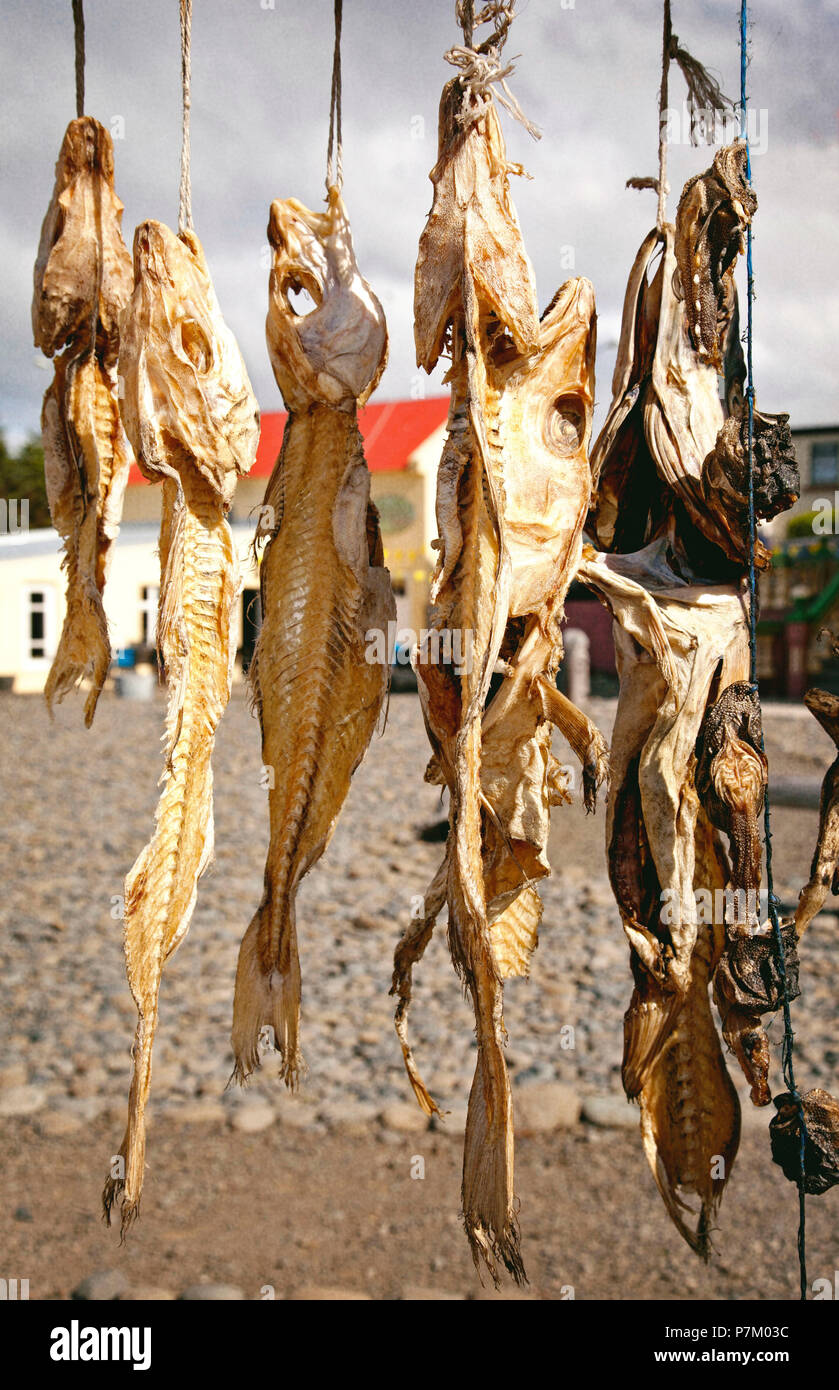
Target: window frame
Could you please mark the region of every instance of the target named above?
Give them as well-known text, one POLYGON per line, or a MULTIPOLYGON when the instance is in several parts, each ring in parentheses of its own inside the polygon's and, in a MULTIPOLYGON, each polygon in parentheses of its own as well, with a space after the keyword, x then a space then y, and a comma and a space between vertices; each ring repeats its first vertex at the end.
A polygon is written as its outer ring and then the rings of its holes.
POLYGON ((21 587, 21 629, 22 669, 41 670, 50 665, 54 658, 57 646, 56 595, 55 586, 48 582, 30 582, 21 587), (35 594, 43 595, 40 610, 43 615, 43 640, 34 639, 31 634, 31 617, 36 610, 32 601, 35 594), (35 644, 42 645, 44 650, 42 655, 33 655, 32 648, 35 644))
POLYGON ((839 440, 816 440, 811 443, 810 464, 811 485, 815 487, 835 485, 839 484, 839 440), (824 451, 827 457, 827 451, 832 451, 832 471, 830 477, 820 477, 817 473, 817 461, 816 457, 817 451, 824 451))

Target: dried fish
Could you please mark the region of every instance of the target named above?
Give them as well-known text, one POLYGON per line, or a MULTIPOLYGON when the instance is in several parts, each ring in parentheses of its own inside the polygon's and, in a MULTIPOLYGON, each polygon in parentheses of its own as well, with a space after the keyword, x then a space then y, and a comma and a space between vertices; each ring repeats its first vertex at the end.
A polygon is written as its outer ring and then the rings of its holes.
POLYGON ((44 397, 42 416, 46 485, 52 521, 64 544, 64 567, 67 573, 66 613, 60 640, 44 689, 49 710, 86 677, 92 683, 85 705, 85 723, 89 728, 110 665, 111 651, 102 597, 120 519, 131 454, 120 418, 117 397, 116 363, 119 346, 119 316, 131 293, 131 260, 121 234, 122 204, 113 191, 113 144, 108 130, 86 115, 69 123, 57 162, 55 188, 42 228, 34 275, 32 318, 35 345, 56 362, 54 378, 44 397))
MULTIPOLYGON (((821 790, 819 825, 817 840, 810 871, 810 879, 801 891, 795 918, 796 933, 799 939, 825 903, 829 892, 839 894, 839 755, 825 774, 821 790)), ((826 691, 813 688, 805 694, 804 700, 807 707, 839 748, 839 697, 826 691)))
POLYGON ((267 541, 261 563, 262 626, 251 668, 252 687, 261 722, 263 763, 273 771, 269 789, 270 833, 263 899, 243 938, 237 971, 232 1039, 236 1079, 243 1082, 258 1064, 261 1027, 271 1027, 286 1084, 295 1087, 301 1066, 299 1026, 301 984, 295 906, 299 883, 327 847, 356 770, 363 758, 381 712, 387 686, 387 666, 371 659, 367 635, 384 635, 397 616, 356 415, 376 386, 387 359, 387 332, 382 308, 357 269, 347 213, 337 188, 330 188, 325 213, 312 213, 296 200, 272 203, 268 233, 273 252, 266 334, 273 369, 289 412, 282 447, 265 495, 259 536, 267 541), (296 315, 287 295, 303 286, 317 305, 307 316, 296 315))
MULTIPOLYGON (((777 965, 777 948, 771 923, 761 924, 758 911, 762 848, 758 818, 763 805, 768 766, 763 747, 760 707, 755 688, 745 681, 728 686, 715 704, 708 708, 697 743, 696 788, 714 826, 728 836, 731 853, 731 898, 726 926, 726 949, 714 975, 714 996, 721 1016, 725 1040, 738 1059, 751 1088, 751 1099, 755 1105, 767 1105, 771 1098, 768 1078, 770 1058, 769 1045, 759 1017, 777 1009, 783 1002, 783 981, 777 965)), ((793 926, 782 927, 790 999, 796 997, 798 964, 793 926)))
POLYGON ((160 223, 149 221, 138 226, 134 241, 134 292, 124 317, 119 369, 123 384, 123 419, 145 477, 164 486, 160 542, 161 582, 157 640, 168 686, 164 771, 154 833, 126 878, 124 936, 128 979, 138 1010, 127 1130, 103 1197, 106 1219, 120 1196, 122 1233, 137 1215, 144 1172, 146 1106, 151 1082, 152 1047, 158 1018, 158 997, 163 967, 186 935, 196 900, 198 879, 213 854, 212 755, 216 728, 229 698, 235 653, 230 620, 240 584, 231 531, 226 519, 238 477, 253 466, 258 440, 259 412, 236 341, 221 317, 201 244, 192 230, 176 235, 160 223))
MULTIPOLYGON (((801 1097, 805 1131, 803 1160, 803 1186, 806 1193, 818 1196, 839 1183, 839 1101, 823 1090, 817 1087, 801 1097)), ((786 1092, 773 1099, 778 1112, 769 1125, 773 1160, 781 1167, 788 1180, 798 1183, 802 1171, 801 1134, 801 1119, 798 1105, 790 1093, 786 1092)))
POLYGON ((552 725, 562 728, 582 761, 589 807, 606 772, 606 745, 590 721, 556 690, 564 599, 582 552, 582 530, 591 492, 587 452, 591 426, 595 325, 593 289, 585 279, 566 282, 539 321, 533 277, 509 194, 510 171, 496 114, 491 102, 469 115, 468 89, 457 78, 442 91, 433 206, 420 242, 415 285, 415 327, 418 364, 430 371, 444 350, 451 353, 449 431, 438 470, 437 509, 440 555, 432 587, 431 633, 459 632, 470 657, 459 671, 434 659, 440 643, 426 642, 416 653, 418 685, 433 755, 426 776, 450 792, 450 830, 443 862, 425 897, 424 911, 408 928, 396 952, 393 991, 398 996, 397 1027, 412 1087, 426 1113, 438 1110, 418 1071, 406 1034, 413 968, 421 957, 445 902, 448 907, 448 936, 453 962, 473 1001, 479 1053, 467 1113, 462 1190, 463 1216, 476 1267, 484 1263, 495 1281, 502 1263, 518 1282, 524 1279, 514 1198, 512 1100, 504 1057, 503 980, 528 971, 542 911, 535 883, 548 872, 547 841, 550 807, 569 798, 550 746, 552 725), (501 676, 497 691, 487 700, 493 672, 501 676))
MULTIPOLYGON (((625 1020, 624 1087, 641 1101, 644 1147, 671 1216, 694 1250, 707 1255, 711 1221, 736 1154, 740 1115, 708 1007, 707 986, 713 974, 727 1039, 736 1049, 759 1100, 764 1099, 765 1036, 758 1020, 765 1007, 775 1007, 773 941, 747 920, 744 934, 699 910, 699 902, 759 890, 761 850, 757 820, 767 773, 749 675, 746 569, 748 558, 748 432, 734 267, 757 202, 747 182, 745 143, 720 149, 710 169, 685 185, 674 224, 650 232, 639 250, 627 288, 611 408, 591 456, 596 489, 590 516, 591 533, 608 554, 587 553, 579 575, 597 591, 614 615, 621 692, 612 742, 612 779, 606 827, 610 874, 631 949, 634 992, 625 1020), (695 1227, 687 1225, 682 1197, 692 1192, 701 1199, 695 1227), (726 1156, 720 1183, 708 1187, 715 1154, 726 1156), (718 831, 730 838, 732 862, 729 866, 718 831), (714 1115, 716 1128, 696 1119, 714 1115)), ((754 501, 757 517, 773 516, 797 496, 797 472, 786 418, 753 412, 754 501)), ((768 554, 758 540, 755 557, 758 567, 768 564, 768 554)))

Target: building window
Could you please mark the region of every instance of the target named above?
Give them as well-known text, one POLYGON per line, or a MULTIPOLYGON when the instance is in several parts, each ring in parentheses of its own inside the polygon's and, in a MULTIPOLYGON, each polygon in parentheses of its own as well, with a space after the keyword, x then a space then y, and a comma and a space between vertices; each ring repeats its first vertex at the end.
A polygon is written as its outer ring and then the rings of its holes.
POLYGON ((141 621, 141 643, 148 646, 154 646, 156 641, 156 631, 159 596, 159 586, 142 586, 141 593, 140 609, 141 621))
POLYGON ((55 625, 54 592, 51 587, 46 586, 39 588, 31 587, 24 590, 23 607, 24 629, 24 650, 26 662, 39 663, 52 660, 55 650, 55 625))
POLYGON ((813 443, 811 453, 812 467, 811 476, 813 484, 836 484, 839 480, 839 445, 836 441, 825 443, 813 443))

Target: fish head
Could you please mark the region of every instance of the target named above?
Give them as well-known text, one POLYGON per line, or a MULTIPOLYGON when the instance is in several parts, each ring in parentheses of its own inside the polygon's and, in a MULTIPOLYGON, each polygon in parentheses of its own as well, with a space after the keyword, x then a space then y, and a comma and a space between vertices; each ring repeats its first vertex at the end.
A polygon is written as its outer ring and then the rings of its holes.
POLYGON ((453 324, 469 312, 464 302, 464 279, 471 281, 479 322, 491 315, 511 337, 520 353, 531 351, 539 344, 539 321, 534 272, 525 248, 509 185, 509 174, 523 172, 520 166, 508 163, 500 121, 491 102, 477 119, 463 123, 464 90, 459 79, 453 79, 444 87, 440 104, 438 130, 438 161, 430 176, 434 187, 433 205, 420 240, 415 276, 414 311, 417 364, 430 372, 447 346, 453 324))
POLYGON ((270 278, 266 336, 272 369, 289 411, 300 411, 318 403, 346 408, 366 401, 377 385, 386 364, 388 341, 384 310, 357 267, 346 208, 337 187, 329 190, 325 212, 312 212, 296 199, 276 200, 271 204, 268 233, 273 256, 270 278), (310 312, 298 313, 289 296, 304 289, 314 303, 310 312))
POLYGON ((116 336, 119 314, 131 294, 131 260, 121 234, 122 204, 113 190, 114 168, 113 145, 110 133, 94 118, 85 116, 72 121, 67 127, 56 166, 54 190, 44 222, 35 266, 32 317, 34 342, 50 357, 79 333, 89 340, 92 323, 108 337, 116 336))
POLYGON ((221 316, 201 244, 192 230, 176 234, 158 221, 145 221, 137 227, 134 240, 134 293, 123 317, 120 371, 123 422, 145 475, 152 478, 194 469, 229 503, 238 476, 249 471, 255 459, 259 435, 258 408, 236 340, 221 316))
POLYGON ((512 616, 534 611, 543 596, 570 582, 582 545, 582 534, 591 496, 589 453, 593 411, 596 320, 594 289, 586 278, 566 280, 541 318, 538 350, 525 356, 515 354, 511 339, 503 338, 496 344, 494 366, 500 391, 500 435, 509 466, 505 465, 505 523, 513 570, 512 616))
POLYGON ((757 208, 757 200, 747 178, 747 145, 738 141, 717 151, 712 167, 686 184, 679 203, 675 224, 675 251, 689 337, 698 354, 721 370, 721 346, 731 315, 735 295, 733 277, 737 256, 744 251, 744 235, 757 208))

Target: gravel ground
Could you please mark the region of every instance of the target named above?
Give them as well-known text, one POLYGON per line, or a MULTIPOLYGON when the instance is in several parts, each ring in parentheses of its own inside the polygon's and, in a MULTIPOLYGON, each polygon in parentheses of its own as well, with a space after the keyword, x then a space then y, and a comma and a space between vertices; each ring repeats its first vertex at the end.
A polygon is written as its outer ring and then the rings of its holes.
MULTIPOLYGON (((324 1193, 366 1223, 363 1291, 392 1298, 399 1283, 432 1280, 434 1252, 457 1241, 456 1138, 422 1133, 437 1154, 446 1200, 432 1201, 426 1182, 415 1232, 386 1175, 395 1144, 417 1153, 422 1117, 412 1104, 392 1026, 389 987, 393 945, 438 862, 442 847, 417 837, 444 814, 438 792, 422 782, 428 748, 415 695, 392 696, 386 730, 359 771, 331 845, 297 899, 304 988, 303 1044, 309 1070, 299 1098, 277 1086, 271 1057, 247 1092, 224 1090, 232 1063, 228 1038, 238 942, 260 898, 268 805, 261 786, 258 730, 239 685, 220 728, 215 759, 217 861, 202 882, 188 939, 166 970, 156 1046, 147 1190, 136 1248, 145 1252, 144 1283, 160 1281, 158 1247, 172 1201, 187 1208, 169 1243, 177 1255, 188 1225, 190 1282, 215 1278, 219 1201, 231 1248, 249 1243, 230 1213, 250 1211, 257 1240, 266 1204, 244 1202, 246 1177, 270 1207, 277 1196, 290 1248, 279 1282, 285 1290, 324 1281, 329 1271, 305 1253, 324 1193), (199 1135, 214 1176, 178 1160, 180 1134, 199 1135), (395 1273, 399 1249, 419 1250, 419 1274, 395 1273), (370 1235, 389 1223, 398 1227, 397 1242, 370 1235), (227 1183, 246 1205, 227 1207, 227 1183), (310 1173, 312 1144, 317 1144, 317 1174, 310 1173), (365 1192, 374 1205, 363 1219, 365 1192)), ((164 702, 134 703, 103 695, 92 731, 83 731, 78 703, 67 701, 51 727, 40 698, 3 695, 5 803, 11 811, 0 831, 4 884, 0 968, 5 993, 0 1030, 0 1107, 4 1168, 0 1242, 41 1267, 44 1296, 63 1296, 113 1248, 97 1224, 95 1192, 123 1128, 134 1010, 124 977, 119 909, 124 874, 149 834, 156 801, 164 702), (34 1165, 50 1187, 51 1229, 13 1218, 34 1165)), ((605 872, 602 805, 593 819, 574 804, 555 813, 542 934, 531 981, 512 981, 506 991, 509 1060, 520 1109, 533 1131, 520 1152, 524 1234, 535 1249, 537 1289, 554 1298, 565 1281, 589 1283, 588 1297, 661 1296, 667 1270, 679 1272, 681 1296, 747 1296, 720 1265, 708 1278, 668 1230, 634 1131, 577 1125, 546 1139, 539 1131, 574 1122, 581 1101, 618 1095, 623 1011, 630 995, 627 952, 605 872), (626 1268, 610 1279, 596 1272, 611 1243, 626 1252, 626 1268), (632 1231, 656 1231, 634 1257, 632 1231)), ((451 1112, 448 1128, 458 1135, 473 1068, 473 1025, 439 930, 418 970, 413 1019, 415 1050, 435 1097, 451 1112)), ((800 1084, 839 1091, 834 992, 836 913, 830 910, 813 923, 802 950, 802 1000, 793 1006, 800 1084)), ((750 1127, 722 1212, 722 1223, 776 1262, 796 1200, 750 1127), (786 1206, 771 1234, 762 1232, 757 1196, 786 1206)), ((772 774, 819 780, 836 750, 805 710, 768 706, 765 721, 772 774)), ((791 904, 807 875, 817 826, 817 812, 780 807, 773 816, 777 892, 791 904)), ((836 1193, 816 1202, 821 1261, 836 1265, 836 1193)), ((246 1271, 240 1249, 228 1277, 245 1282, 248 1298, 277 1271, 255 1253, 246 1271)), ((787 1273, 762 1271, 756 1286, 767 1297, 783 1296, 787 1273)), ((608 735, 615 703, 591 701, 591 713, 608 735)), ((455 1292, 478 1290, 460 1251, 455 1292)), ((617 1107, 613 1119, 625 1126, 628 1107, 617 1107)))

